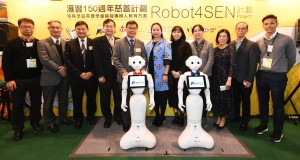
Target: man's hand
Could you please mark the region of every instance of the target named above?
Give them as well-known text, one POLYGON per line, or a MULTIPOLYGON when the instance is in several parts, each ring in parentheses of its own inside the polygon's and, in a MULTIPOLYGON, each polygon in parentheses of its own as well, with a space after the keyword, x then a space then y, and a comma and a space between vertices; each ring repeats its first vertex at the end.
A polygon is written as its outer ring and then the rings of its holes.
POLYGON ((16 84, 14 80, 8 82, 7 81, 6 86, 9 91, 13 91, 17 88, 16 84))

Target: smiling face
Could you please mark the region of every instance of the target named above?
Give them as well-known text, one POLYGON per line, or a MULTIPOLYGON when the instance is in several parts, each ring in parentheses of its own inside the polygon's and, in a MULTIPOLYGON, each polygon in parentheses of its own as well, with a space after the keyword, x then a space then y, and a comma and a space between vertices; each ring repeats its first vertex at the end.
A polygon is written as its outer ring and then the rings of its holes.
POLYGON ((172 32, 172 36, 174 39, 176 41, 180 39, 182 35, 182 32, 180 30, 176 30, 172 32))
POLYGON ((202 59, 201 59, 197 56, 190 56, 186 61, 186 66, 190 68, 192 71, 196 71, 197 70, 201 67, 202 63, 202 59))
POLYGON ((229 37, 228 37, 227 33, 223 32, 221 32, 218 38, 219 45, 223 45, 227 44, 228 40, 229 37))
POLYGON ((162 31, 159 25, 155 24, 156 25, 153 25, 151 29, 151 33, 154 39, 155 38, 161 38, 162 32, 162 31))
POLYGON ((132 57, 129 57, 129 64, 134 70, 138 70, 142 69, 143 66, 145 66, 145 60, 140 56, 136 56, 132 57))
POLYGON ((88 27, 87 29, 86 25, 78 25, 80 26, 76 26, 75 30, 77 35, 80 39, 82 39, 88 36, 88 31, 89 33, 88 27))
POLYGON ((277 29, 278 24, 277 20, 274 18, 268 18, 264 20, 263 23, 263 27, 267 34, 271 35, 276 32, 276 27, 277 29))

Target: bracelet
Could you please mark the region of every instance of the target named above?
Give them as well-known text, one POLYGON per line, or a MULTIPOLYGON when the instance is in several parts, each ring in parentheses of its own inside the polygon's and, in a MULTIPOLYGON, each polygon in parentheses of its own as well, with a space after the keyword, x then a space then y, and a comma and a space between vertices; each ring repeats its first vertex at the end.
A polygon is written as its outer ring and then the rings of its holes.
POLYGON ((163 74, 164 76, 168 76, 168 74, 163 74))

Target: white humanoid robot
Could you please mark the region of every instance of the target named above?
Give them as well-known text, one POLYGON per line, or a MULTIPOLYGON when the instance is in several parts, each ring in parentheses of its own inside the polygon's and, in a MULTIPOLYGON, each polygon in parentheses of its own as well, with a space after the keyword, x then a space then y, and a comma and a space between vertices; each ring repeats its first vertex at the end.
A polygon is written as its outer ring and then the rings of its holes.
POLYGON ((126 113, 128 105, 126 105, 127 93, 129 87, 134 94, 130 97, 130 103, 131 125, 130 130, 126 132, 124 136, 120 139, 120 147, 123 149, 127 149, 139 147, 153 148, 156 144, 156 139, 154 135, 148 130, 145 124, 146 112, 146 99, 143 93, 144 90, 147 86, 149 89, 150 100, 149 109, 151 110, 155 107, 154 96, 154 91, 153 87, 154 87, 152 76, 145 71, 140 70, 145 64, 145 60, 140 56, 136 56, 132 57, 129 57, 129 64, 135 71, 130 73, 124 77, 122 84, 122 100, 121 107, 126 113))
POLYGON ((178 92, 179 102, 178 106, 180 110, 185 111, 182 107, 186 107, 187 117, 187 126, 181 134, 178 139, 178 144, 180 148, 185 149, 196 147, 201 147, 209 149, 213 148, 214 144, 213 138, 202 128, 201 124, 203 104, 203 100, 199 94, 201 89, 205 89, 206 103, 207 103, 206 110, 210 112, 212 105, 210 98, 210 92, 209 88, 210 86, 207 75, 203 73, 198 71, 198 70, 202 64, 202 60, 197 56, 190 56, 186 61, 186 66, 192 70, 187 72, 181 75, 178 83, 178 92), (187 97, 186 102, 186 106, 183 105, 183 93, 184 81, 188 88, 190 94, 187 97))

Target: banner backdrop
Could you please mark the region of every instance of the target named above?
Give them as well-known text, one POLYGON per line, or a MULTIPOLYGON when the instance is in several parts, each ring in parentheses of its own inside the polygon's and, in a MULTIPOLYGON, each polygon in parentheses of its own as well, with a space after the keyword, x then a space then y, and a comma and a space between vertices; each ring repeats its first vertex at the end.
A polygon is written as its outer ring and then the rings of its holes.
MULTIPOLYGON (((173 26, 178 25, 183 26, 188 41, 193 41, 191 27, 196 24, 202 24, 205 29, 204 39, 211 41, 215 44, 215 40, 216 34, 220 29, 225 28, 231 32, 232 39, 236 38, 234 31, 235 24, 241 21, 247 22, 249 26, 248 38, 255 39, 263 34, 263 31, 261 19, 268 14, 274 14, 278 17, 280 32, 284 33, 294 38, 296 37, 295 23, 300 17, 300 1, 296 0, 200 0, 106 0, 57 0, 53 1, 47 0, 7 0, 7 4, 9 17, 9 22, 16 24, 18 19, 22 17, 27 17, 32 18, 35 22, 35 37, 42 39, 48 37, 47 22, 53 19, 60 20, 63 24, 63 36, 70 39, 73 34, 74 24, 79 20, 84 20, 89 24, 90 34, 90 38, 92 38, 103 35, 102 30, 102 21, 108 18, 116 20, 116 36, 121 37, 125 36, 125 25, 128 20, 136 20, 139 25, 137 37, 147 43, 151 39, 150 28, 151 24, 158 21, 163 27, 163 34, 166 39, 170 39, 171 30, 173 26)), ((293 68, 289 74, 289 80, 286 92, 286 96, 290 93, 295 86, 300 81, 299 64, 293 68)), ((254 115, 258 113, 258 101, 255 86, 251 96, 252 104, 252 109, 251 114, 254 115)), ((300 89, 292 99, 295 104, 300 104, 300 89)), ((290 104, 285 108, 289 113, 294 114, 290 104)), ((171 109, 168 109, 168 113, 172 114, 171 109)), ((100 115, 100 108, 96 114, 100 115)), ((298 51, 296 56, 299 57, 298 51)))

